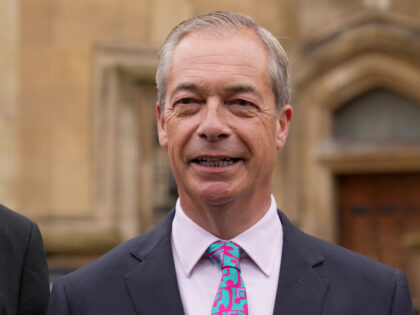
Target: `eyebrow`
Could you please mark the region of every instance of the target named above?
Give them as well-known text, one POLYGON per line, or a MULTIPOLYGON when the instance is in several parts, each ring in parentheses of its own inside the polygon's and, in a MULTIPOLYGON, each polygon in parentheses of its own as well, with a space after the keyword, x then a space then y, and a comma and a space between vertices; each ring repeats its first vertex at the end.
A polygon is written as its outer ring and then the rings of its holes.
POLYGON ((259 100, 259 101, 263 101, 264 100, 263 95, 259 92, 255 86, 246 84, 241 84, 237 85, 234 85, 226 87, 225 89, 229 94, 246 93, 251 93, 255 95, 259 100))
POLYGON ((230 93, 234 94, 236 93, 249 92, 253 93, 259 96, 259 94, 257 90, 254 86, 250 85, 244 85, 240 84, 242 85, 235 85, 226 87, 225 90, 230 93))
POLYGON ((201 90, 198 85, 197 85, 193 83, 180 83, 171 93, 170 98, 172 99, 175 94, 180 91, 185 91, 200 92, 201 90))
MULTIPOLYGON (((237 85, 233 85, 225 87, 223 90, 229 94, 246 93, 252 93, 256 95, 261 101, 263 98, 261 94, 257 89, 257 88, 252 85, 244 84, 239 84, 237 85)), ((170 96, 171 99, 177 92, 182 91, 191 91, 197 93, 201 93, 203 89, 198 86, 197 84, 191 83, 181 83, 173 90, 170 96)))

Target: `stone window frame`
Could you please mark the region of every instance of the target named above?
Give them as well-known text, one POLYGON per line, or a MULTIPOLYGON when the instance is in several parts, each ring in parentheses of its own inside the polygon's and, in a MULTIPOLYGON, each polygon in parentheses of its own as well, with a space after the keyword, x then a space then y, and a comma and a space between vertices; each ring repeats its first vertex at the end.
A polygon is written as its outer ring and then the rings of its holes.
POLYGON ((73 268, 84 265, 122 242, 150 229, 160 218, 155 216, 153 212, 152 190, 153 170, 153 150, 156 136, 155 125, 155 104, 142 104, 141 92, 150 93, 146 98, 151 99, 154 92, 154 79, 157 63, 157 47, 119 47, 99 45, 93 49, 92 103, 92 129, 91 152, 93 204, 88 214, 82 217, 63 220, 57 218, 44 229, 43 235, 50 264, 55 268, 73 268))

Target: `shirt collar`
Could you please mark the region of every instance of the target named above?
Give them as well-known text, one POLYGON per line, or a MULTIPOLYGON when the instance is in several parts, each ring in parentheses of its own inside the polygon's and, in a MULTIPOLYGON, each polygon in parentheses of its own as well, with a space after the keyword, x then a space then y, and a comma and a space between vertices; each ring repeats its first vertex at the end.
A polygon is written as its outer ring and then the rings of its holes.
MULTIPOLYGON (((254 225, 231 240, 239 245, 266 276, 270 275, 275 264, 275 259, 281 252, 283 240, 283 231, 280 219, 277 213, 277 208, 275 200, 271 195, 271 204, 266 214, 254 225)), ((183 210, 178 199, 176 206, 176 211, 172 226, 172 239, 173 245, 186 276, 190 276, 195 266, 202 256, 210 244, 218 240, 217 237, 199 226, 186 215, 183 210)))
POLYGON ((178 198, 176 205, 176 210, 172 225, 172 240, 174 248, 177 253, 179 260, 186 275, 188 278, 190 276, 193 269, 202 256, 209 245, 218 240, 217 237, 199 226, 188 217, 183 210, 180 204, 180 200, 178 198))

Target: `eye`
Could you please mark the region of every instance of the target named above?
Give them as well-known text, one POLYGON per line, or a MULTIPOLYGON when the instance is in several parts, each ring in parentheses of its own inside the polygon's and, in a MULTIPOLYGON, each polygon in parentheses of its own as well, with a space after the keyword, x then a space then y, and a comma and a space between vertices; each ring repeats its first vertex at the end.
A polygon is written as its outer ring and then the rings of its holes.
POLYGON ((196 100, 192 98, 184 98, 177 100, 174 105, 190 105, 199 104, 199 101, 196 100))
POLYGON ((249 106, 254 105, 250 102, 245 100, 240 99, 236 101, 237 104, 241 106, 249 106))
POLYGON ((233 99, 229 101, 226 103, 233 114, 239 117, 252 117, 257 113, 258 109, 258 105, 255 103, 242 98, 236 98, 238 99, 233 99))
POLYGON ((255 106, 252 102, 242 99, 235 99, 228 102, 229 105, 237 105, 243 107, 255 107, 255 106))
POLYGON ((196 113, 200 110, 202 102, 198 99, 189 97, 184 97, 174 101, 173 108, 175 111, 176 115, 183 116, 188 116, 196 113))

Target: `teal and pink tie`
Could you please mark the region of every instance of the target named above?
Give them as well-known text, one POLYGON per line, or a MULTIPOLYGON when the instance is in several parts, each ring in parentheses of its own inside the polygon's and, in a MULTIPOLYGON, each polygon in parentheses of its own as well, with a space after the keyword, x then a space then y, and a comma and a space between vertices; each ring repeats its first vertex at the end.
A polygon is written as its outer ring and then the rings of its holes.
POLYGON ((211 315, 248 315, 248 309, 247 296, 244 283, 240 273, 240 261, 239 263, 241 249, 237 244, 230 242, 217 241, 209 246, 205 254, 210 260, 221 268, 222 272, 222 279, 211 311, 211 315))

